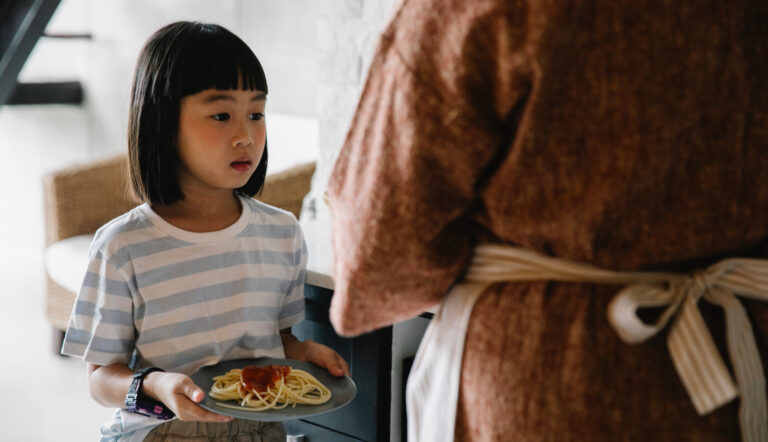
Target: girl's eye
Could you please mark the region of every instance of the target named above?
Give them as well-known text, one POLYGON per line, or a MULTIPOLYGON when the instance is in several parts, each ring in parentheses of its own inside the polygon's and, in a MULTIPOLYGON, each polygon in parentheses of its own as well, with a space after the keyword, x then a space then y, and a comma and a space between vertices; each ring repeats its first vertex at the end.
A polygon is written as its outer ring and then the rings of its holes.
POLYGON ((263 119, 265 115, 262 113, 253 113, 248 117, 252 120, 257 121, 263 119))
POLYGON ((229 119, 230 117, 228 113, 219 113, 213 115, 212 118, 218 121, 225 121, 229 119))

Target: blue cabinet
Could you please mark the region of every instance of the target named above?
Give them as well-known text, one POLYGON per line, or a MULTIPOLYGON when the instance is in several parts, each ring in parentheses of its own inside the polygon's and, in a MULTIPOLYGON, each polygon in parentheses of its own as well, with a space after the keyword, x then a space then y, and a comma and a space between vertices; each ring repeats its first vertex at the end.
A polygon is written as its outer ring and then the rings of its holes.
POLYGON ((329 442, 348 441, 388 442, 390 438, 391 371, 392 361, 392 328, 390 327, 352 338, 341 337, 335 333, 330 323, 328 314, 333 290, 309 284, 305 285, 306 319, 292 330, 299 340, 311 339, 329 346, 335 350, 349 363, 351 375, 358 388, 357 396, 353 401, 335 412, 315 417, 287 422, 285 426, 289 436, 295 436, 295 440, 305 442, 329 442))

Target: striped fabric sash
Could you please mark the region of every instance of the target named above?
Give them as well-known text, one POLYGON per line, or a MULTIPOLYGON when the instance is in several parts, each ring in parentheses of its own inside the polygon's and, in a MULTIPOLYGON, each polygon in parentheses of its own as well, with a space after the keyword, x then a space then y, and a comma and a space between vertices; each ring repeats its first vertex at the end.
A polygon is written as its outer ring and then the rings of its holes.
POLYGON ((740 424, 743 442, 768 442, 768 416, 764 373, 752 329, 745 310, 735 295, 768 301, 768 260, 734 258, 721 261, 704 270, 689 274, 654 272, 621 272, 602 269, 587 264, 546 256, 523 248, 489 244, 477 246, 464 280, 470 283, 482 283, 545 280, 626 285, 612 300, 608 309, 609 322, 623 341, 630 343, 640 343, 650 338, 672 322, 667 342, 671 357, 681 380, 699 415, 707 414, 740 395, 740 424), (736 381, 730 375, 697 306, 701 298, 722 307, 725 313, 727 346, 736 381), (642 307, 666 307, 655 324, 645 324, 636 314, 642 307))

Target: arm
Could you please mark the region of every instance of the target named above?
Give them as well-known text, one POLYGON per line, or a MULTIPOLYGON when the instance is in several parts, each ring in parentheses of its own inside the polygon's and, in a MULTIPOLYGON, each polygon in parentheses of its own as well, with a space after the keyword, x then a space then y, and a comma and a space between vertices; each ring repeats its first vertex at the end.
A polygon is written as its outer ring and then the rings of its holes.
MULTIPOLYGON (((142 391, 148 396, 161 402, 172 410, 181 421, 227 422, 232 418, 212 413, 200 407, 195 403, 202 401, 205 395, 203 391, 192 382, 191 378, 183 374, 166 372, 152 372, 145 377, 142 386, 142 391)), ((115 363, 103 366, 87 363, 87 369, 90 394, 94 400, 107 407, 123 408, 125 397, 131 385, 133 372, 125 364, 115 363)))
MULTIPOLYGON (((127 364, 134 349, 133 302, 130 290, 125 282, 128 278, 117 269, 104 255, 99 245, 98 233, 92 247, 88 272, 78 297, 63 347, 63 353, 82 357, 86 360, 90 394, 94 400, 105 406, 125 408, 124 400, 132 382, 132 373, 127 364), (94 340, 100 338, 109 340, 112 345, 92 345, 94 340), (111 320, 103 321, 108 316, 111 320)), ((144 378, 142 390, 146 395, 163 403, 177 415, 180 420, 221 421, 228 419, 209 412, 196 405, 204 396, 203 392, 193 384, 188 376, 176 373, 152 372, 144 378)))
POLYGON ((483 206, 476 203, 485 183, 499 165, 516 127, 509 111, 522 99, 527 86, 515 67, 523 58, 516 49, 523 39, 516 35, 522 27, 507 22, 508 17, 526 17, 520 14, 484 10, 473 2, 448 1, 438 9, 417 0, 404 3, 380 42, 347 137, 337 159, 328 187, 331 215, 335 289, 329 318, 340 335, 357 335, 410 318, 435 305, 461 276, 473 250, 476 220, 482 220, 483 206))
POLYGON ((291 333, 291 328, 280 330, 281 339, 284 347, 286 358, 312 362, 327 369, 331 375, 338 377, 344 375, 350 376, 350 374, 347 362, 336 352, 331 348, 319 343, 310 340, 300 341, 291 333))
POLYGON ((330 374, 337 377, 350 374, 347 362, 334 350, 324 345, 310 340, 300 341, 291 333, 291 325, 295 325, 304 319, 304 293, 305 275, 307 260, 307 250, 302 231, 298 227, 294 245, 298 259, 295 264, 294 281, 283 302, 283 308, 281 312, 278 324, 280 328, 280 335, 286 358, 311 362, 327 369, 330 374))

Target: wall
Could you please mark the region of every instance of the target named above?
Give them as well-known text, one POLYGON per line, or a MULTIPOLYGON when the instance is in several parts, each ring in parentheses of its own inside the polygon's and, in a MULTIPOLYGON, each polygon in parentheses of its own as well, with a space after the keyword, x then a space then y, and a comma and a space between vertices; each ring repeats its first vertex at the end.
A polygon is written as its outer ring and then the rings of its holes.
MULTIPOLYGON (((325 220, 329 216, 327 206, 321 202, 334 162, 343 142, 360 94, 370 61, 382 30, 389 20, 396 0, 324 0, 318 25, 319 78, 317 108, 320 138, 318 163, 313 182, 312 190, 305 201, 305 207, 310 206, 315 209, 310 212, 316 219, 325 220)), ((325 262, 331 257, 327 256, 325 262)))
MULTIPOLYGON (((78 145, 88 153, 84 158, 73 153, 72 162, 80 162, 125 152, 130 87, 135 63, 141 47, 149 36, 161 26, 177 20, 194 20, 221 24, 240 36, 256 53, 265 69, 270 88, 267 110, 267 128, 270 140, 270 174, 294 165, 315 160, 318 155, 318 121, 316 117, 318 94, 318 60, 317 29, 322 3, 309 0, 292 0, 288 2, 277 2, 266 0, 162 0, 63 0, 47 28, 47 33, 67 33, 92 34, 92 40, 42 38, 34 49, 20 75, 20 81, 79 80, 83 83, 85 98, 83 106, 70 109, 82 114, 81 129, 88 133, 85 143, 78 139, 78 145)), ((12 115, 17 108, 6 106, 1 111, 12 115)), ((39 113, 46 114, 44 107, 38 107, 39 113)), ((30 112, 28 107, 22 111, 29 117, 30 112)))
MULTIPOLYGON (((21 81, 80 79, 84 84, 85 100, 77 125, 87 134, 85 141, 78 139, 71 143, 86 154, 72 154, 73 163, 125 152, 129 96, 134 65, 141 46, 156 29, 170 22, 183 19, 213 22, 224 25, 244 39, 262 61, 270 86, 267 121, 270 144, 270 173, 301 163, 318 160, 311 193, 305 201, 306 213, 325 221, 329 215, 322 199, 333 164, 346 134, 379 34, 390 18, 395 0, 295 0, 276 2, 268 0, 162 0, 63 0, 48 28, 49 32, 91 33, 93 40, 64 40, 42 39, 22 71, 21 81)), ((327 265, 331 258, 328 253, 319 258, 327 265)), ((15 113, 14 109, 6 107, 2 112, 15 113)), ((327 236, 327 230, 320 229, 322 236, 327 236)))
MULTIPOLYGON (((318 24, 318 87, 317 112, 319 127, 319 148, 316 171, 313 177, 311 190, 305 199, 301 219, 309 249, 308 270, 319 275, 330 275, 333 258, 330 241, 330 214, 323 198, 332 169, 347 132, 374 52, 381 32, 390 19, 397 0, 324 0, 318 24)), ((321 277, 311 282, 328 287, 333 287, 330 279, 321 277)))
MULTIPOLYGON (((367 71, 381 32, 388 22, 397 6, 397 0, 326 0, 321 11, 318 27, 319 62, 318 71, 319 76, 317 110, 320 137, 318 162, 310 194, 305 198, 302 225, 308 242, 309 254, 309 269, 322 275, 331 273, 330 214, 322 198, 336 158, 343 143, 366 77, 367 71)), ((421 317, 393 325, 390 439, 393 442, 399 442, 405 438, 401 433, 401 414, 404 406, 402 398, 403 358, 415 354, 420 340, 429 322, 421 317)), ((321 284, 333 284, 326 278, 318 278, 321 284)))
MULTIPOLYGON (((313 161, 318 157, 318 125, 316 116, 318 80, 317 31, 322 3, 309 0, 272 1, 266 0, 162 0, 62 0, 46 30, 48 34, 92 34, 92 40, 41 38, 18 76, 22 82, 79 80, 83 83, 85 99, 83 106, 64 105, 0 106, 0 190, 4 203, 26 216, 5 218, 0 238, 6 249, 1 259, 16 260, 30 280, 42 280, 43 219, 41 185, 42 176, 50 171, 127 151, 126 138, 129 94, 135 61, 142 44, 159 26, 181 19, 199 20, 220 23, 242 37, 261 58, 270 82, 270 94, 267 106, 267 126, 270 142, 270 174, 297 164, 313 161)), ((2 282, 16 276, 0 269, 2 282)))
POLYGON ((142 45, 153 32, 164 25, 177 20, 189 20, 218 23, 242 38, 257 54, 265 70, 270 88, 267 109, 267 126, 270 142, 270 174, 297 164, 312 161, 317 157, 318 136, 315 109, 317 84, 316 33, 319 5, 311 0, 292 0, 288 2, 274 2, 266 0, 220 0, 215 2, 206 0, 90 0, 90 25, 93 36, 90 55, 89 75, 86 80, 87 108, 90 126, 90 144, 94 155, 98 156, 124 151, 128 112, 129 94, 135 62, 142 45))

